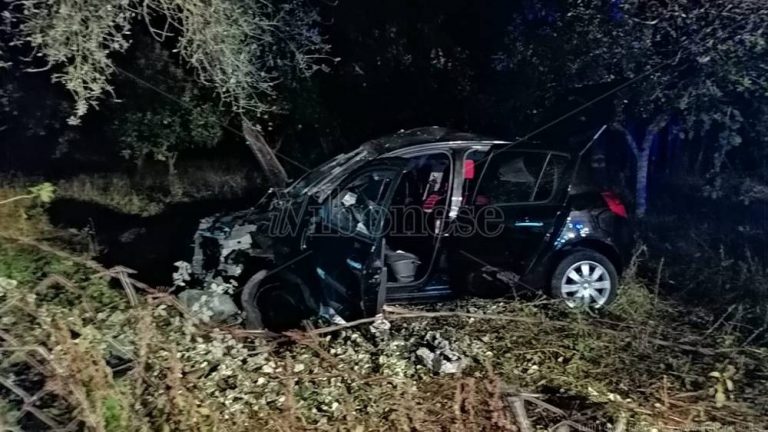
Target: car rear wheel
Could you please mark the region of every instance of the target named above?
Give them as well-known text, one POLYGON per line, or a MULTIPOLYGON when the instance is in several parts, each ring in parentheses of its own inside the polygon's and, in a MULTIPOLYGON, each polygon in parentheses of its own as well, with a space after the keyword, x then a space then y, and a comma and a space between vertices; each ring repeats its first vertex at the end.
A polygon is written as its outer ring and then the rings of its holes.
POLYGON ((580 307, 599 308, 609 305, 616 297, 618 286, 618 276, 614 266, 603 254, 587 249, 577 249, 561 261, 556 268, 551 279, 551 292, 553 296, 564 299, 566 304, 571 307, 580 307))

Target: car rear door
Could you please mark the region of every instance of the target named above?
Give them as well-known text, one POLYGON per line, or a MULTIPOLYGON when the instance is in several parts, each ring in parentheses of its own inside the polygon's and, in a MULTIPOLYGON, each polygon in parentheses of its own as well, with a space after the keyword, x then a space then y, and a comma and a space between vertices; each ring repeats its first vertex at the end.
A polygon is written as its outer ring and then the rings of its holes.
POLYGON ((405 158, 385 158, 371 162, 349 174, 328 197, 318 210, 314 226, 307 239, 306 246, 313 252, 316 273, 323 293, 322 300, 326 306, 332 307, 339 315, 348 320, 375 313, 380 304, 380 289, 387 279, 381 275, 384 270, 383 254, 384 248, 383 240, 388 221, 388 209, 393 194, 407 163, 405 158))
POLYGON ((571 174, 574 164, 572 158, 567 154, 548 151, 526 150, 515 150, 503 145, 492 148, 483 164, 482 172, 474 192, 459 212, 457 219, 459 227, 457 237, 453 243, 461 260, 514 272, 519 275, 524 274, 550 236, 558 221, 562 217, 571 174))

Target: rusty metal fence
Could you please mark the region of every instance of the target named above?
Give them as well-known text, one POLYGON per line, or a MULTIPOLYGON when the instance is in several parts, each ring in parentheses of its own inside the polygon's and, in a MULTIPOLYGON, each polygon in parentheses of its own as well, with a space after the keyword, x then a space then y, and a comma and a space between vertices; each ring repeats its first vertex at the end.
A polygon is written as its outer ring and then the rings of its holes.
MULTIPOLYGON (((82 430, 84 425, 78 418, 77 413, 48 385, 48 381, 56 372, 51 353, 45 346, 35 345, 19 340, 8 332, 0 329, 0 431, 16 431, 22 424, 25 430, 36 430, 69 431, 82 430), (55 410, 49 409, 55 405, 55 410)), ((121 265, 108 269, 91 260, 75 256, 33 240, 1 234, 3 238, 28 245, 76 262, 94 271, 94 276, 109 278, 118 281, 132 307, 139 303, 138 290, 151 294, 160 292, 130 276, 136 272, 121 265)), ((44 294, 53 289, 63 289, 76 296, 86 299, 88 294, 67 278, 55 274, 47 277, 35 286, 33 291, 36 295, 44 294)), ((0 317, 21 313, 36 317, 35 311, 17 297, 6 299, 0 306, 0 317)), ((89 302, 85 301, 83 305, 88 308, 89 302)))

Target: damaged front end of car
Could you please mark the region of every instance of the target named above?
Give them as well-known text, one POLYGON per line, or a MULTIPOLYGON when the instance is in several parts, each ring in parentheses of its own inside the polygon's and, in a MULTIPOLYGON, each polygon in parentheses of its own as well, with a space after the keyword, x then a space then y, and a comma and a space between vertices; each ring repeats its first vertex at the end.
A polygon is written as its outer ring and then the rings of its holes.
POLYGON ((191 264, 192 276, 202 282, 236 280, 242 276, 247 266, 252 265, 256 261, 274 262, 274 252, 272 248, 272 242, 269 236, 269 214, 256 213, 251 209, 230 214, 214 216, 202 219, 194 238, 194 252, 191 264))
POLYGON ((244 311, 250 328, 259 325, 252 320, 253 312, 247 311, 250 302, 242 299, 251 295, 244 290, 248 282, 258 283, 273 270, 300 252, 302 234, 312 221, 309 208, 323 200, 346 174, 376 156, 371 150, 362 147, 356 151, 338 156, 308 173, 286 189, 271 189, 254 207, 232 213, 217 214, 201 220, 192 242, 193 251, 190 263, 183 263, 183 273, 174 277, 177 289, 199 288, 207 292, 213 291, 219 293, 223 285, 244 311))

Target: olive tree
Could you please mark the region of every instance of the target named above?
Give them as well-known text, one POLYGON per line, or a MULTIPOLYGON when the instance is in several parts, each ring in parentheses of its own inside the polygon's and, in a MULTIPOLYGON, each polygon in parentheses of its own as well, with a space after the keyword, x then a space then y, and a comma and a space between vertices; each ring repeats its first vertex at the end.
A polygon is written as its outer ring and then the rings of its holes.
POLYGON ((179 154, 188 149, 214 147, 220 139, 224 114, 216 100, 189 76, 158 43, 148 38, 138 38, 135 48, 137 52, 132 67, 144 77, 152 77, 152 89, 128 77, 118 77, 120 92, 116 94, 117 99, 107 104, 106 110, 112 120, 109 127, 119 147, 120 155, 136 163, 138 175, 142 175, 144 162, 149 158, 166 163, 169 182, 172 191, 176 191, 176 161, 179 154), (174 97, 160 97, 154 92, 161 92, 174 97))
MULTIPOLYGON (((0 113, 3 113, 0 117, 0 132, 4 131, 8 127, 9 115, 11 110, 10 106, 11 106, 10 100, 15 89, 9 81, 3 80, 0 84, 0 113)), ((0 77, 10 72, 8 70, 11 65, 7 58, 7 53, 3 51, 3 47, 0 45, 0 77)))
POLYGON ((609 0, 590 2, 579 0, 564 0, 555 8, 548 11, 550 18, 531 23, 521 22, 510 29, 508 49, 497 57, 499 69, 527 70, 544 106, 558 93, 591 85, 616 88, 614 127, 621 132, 635 157, 637 172, 635 189, 637 216, 645 214, 649 158, 654 141, 659 131, 668 126, 672 118, 678 118, 682 126, 680 133, 689 141, 713 134, 717 136, 716 145, 712 147, 712 175, 716 178, 729 151, 740 143, 744 134, 742 110, 764 104, 768 97, 768 87, 763 77, 768 61, 765 33, 768 25, 768 12, 760 0, 717 0, 705 2, 686 0, 671 2, 656 0, 609 0))
MULTIPOLYGON (((27 66, 30 71, 51 69, 54 80, 63 84, 73 95, 75 109, 68 121, 76 124, 90 108, 97 106, 104 94, 112 91, 111 81, 116 72, 113 54, 126 51, 132 41, 132 30, 138 25, 145 25, 156 39, 174 46, 185 66, 192 68, 198 80, 213 89, 226 107, 244 118, 259 120, 281 109, 278 94, 280 84, 308 75, 323 67, 328 48, 318 30, 319 18, 317 11, 303 0, 254 1, 244 0, 10 0, 10 6, 4 17, 15 44, 28 47, 31 55, 27 66)), ((261 163, 271 162, 260 158, 261 163)))

